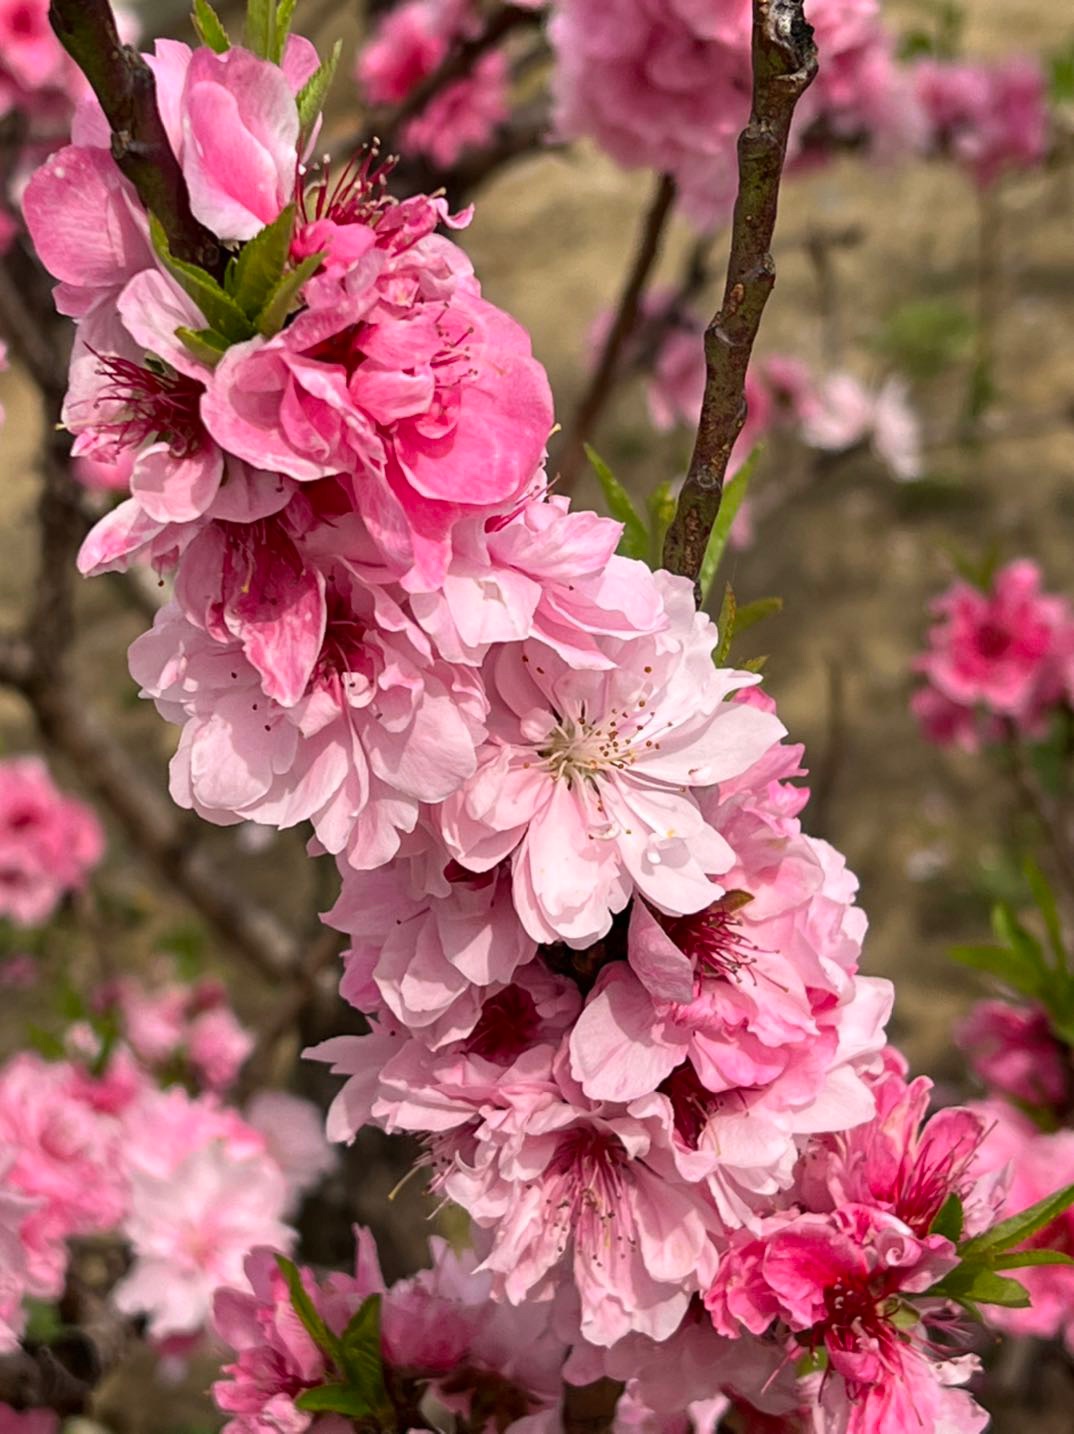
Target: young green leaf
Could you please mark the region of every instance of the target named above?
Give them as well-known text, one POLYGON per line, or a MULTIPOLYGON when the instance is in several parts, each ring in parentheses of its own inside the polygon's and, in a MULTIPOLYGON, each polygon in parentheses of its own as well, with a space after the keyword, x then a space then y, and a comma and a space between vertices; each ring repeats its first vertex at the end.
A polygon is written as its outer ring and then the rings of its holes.
POLYGON ((1029 1307, 1030 1299, 1024 1287, 1017 1280, 994 1273, 989 1267, 973 1264, 962 1264, 926 1292, 930 1298, 947 1298, 972 1307, 982 1304, 988 1304, 1011 1308, 1029 1307))
POLYGON ((1050 946, 1058 969, 1067 970, 1068 960, 1055 893, 1045 875, 1032 856, 1026 855, 1023 864, 1024 875, 1045 926, 1050 946))
POLYGON ((388 1402, 383 1370, 380 1327, 381 1299, 380 1295, 371 1295, 365 1299, 348 1324, 340 1339, 342 1365, 351 1384, 366 1398, 374 1410, 382 1409, 388 1402))
POLYGON ((707 544, 699 578, 702 606, 707 599, 724 553, 732 525, 745 497, 753 473, 763 447, 759 444, 752 451, 744 464, 724 488, 720 508, 707 544))
POLYGON ((297 301, 301 288, 320 266, 324 258, 324 253, 320 252, 306 258, 293 269, 284 274, 270 293, 256 320, 257 331, 267 337, 271 337, 282 329, 287 318, 297 301))
POLYGON ((955 961, 992 977, 1013 991, 1035 998, 1041 994, 1040 972, 1026 965, 1016 953, 1005 947, 980 944, 965 944, 950 948, 950 955, 955 961))
POLYGON ((211 329, 193 330, 185 326, 180 326, 176 331, 176 335, 192 355, 210 368, 214 368, 229 346, 228 341, 211 329))
POLYGON ((198 306, 209 327, 231 343, 240 342, 254 335, 255 330, 235 301, 208 272, 197 266, 175 258, 171 252, 165 231, 155 215, 150 214, 150 228, 153 245, 163 265, 198 306))
POLYGON ((277 1254, 276 1260, 277 1265, 287 1284, 292 1306, 303 1326, 316 1346, 338 1367, 341 1355, 340 1341, 328 1327, 305 1287, 299 1268, 287 1257, 277 1254))
POLYGON ((1048 1225, 1074 1203, 1074 1183, 1037 1202, 1019 1214, 1012 1216, 960 1246, 960 1253, 965 1260, 985 1255, 995 1256, 1019 1246, 1048 1225))
POLYGON ((193 14, 192 18, 194 27, 201 41, 216 53, 225 53, 230 47, 230 39, 218 15, 208 0, 194 0, 193 14))
POLYGON ((662 566, 663 549, 666 536, 674 517, 677 504, 670 482, 665 481, 656 488, 647 501, 650 534, 648 563, 651 568, 655 570, 662 566))
POLYGON ((343 1384, 329 1384, 304 1391, 294 1399, 295 1407, 303 1412, 318 1413, 337 1413, 357 1418, 369 1418, 377 1413, 358 1390, 343 1384))
POLYGON ((342 50, 342 42, 337 40, 331 52, 298 93, 296 101, 300 120, 300 153, 312 133, 335 73, 342 50))
POLYGON ((644 522, 636 510, 630 498, 608 466, 592 447, 586 443, 584 452, 600 483, 609 512, 613 518, 623 524, 623 533, 618 550, 621 555, 631 558, 644 560, 649 552, 649 536, 644 522))
POLYGON ((209 0, 194 0, 192 20, 196 32, 203 43, 217 53, 225 53, 230 47, 230 39, 222 22, 209 0))
POLYGON ((261 58, 270 60, 275 26, 275 0, 247 0, 247 9, 244 33, 246 48, 261 58))
POLYGON ((739 635, 761 621, 782 611, 783 603, 782 597, 772 596, 758 599, 738 607, 735 620, 735 636, 739 635))
POLYGON ((727 663, 736 628, 737 618, 737 603, 730 582, 725 587, 717 622, 719 641, 714 654, 714 660, 718 667, 727 663))
POLYGON ((957 1192, 952 1191, 933 1221, 929 1233, 940 1235, 957 1244, 962 1235, 964 1215, 962 1202, 957 1192))
POLYGON ((998 1270, 1054 1265, 1074 1265, 1074 1258, 1058 1250, 1032 1249, 1001 1254, 990 1260, 990 1268, 998 1270))
POLYGON ((284 209, 275 221, 264 228, 243 246, 226 277, 229 292, 248 319, 255 323, 283 277, 288 263, 295 216, 295 207, 293 203, 284 209))
POLYGON ((297 0, 279 0, 274 20, 271 58, 277 64, 282 61, 283 55, 290 32, 297 0))

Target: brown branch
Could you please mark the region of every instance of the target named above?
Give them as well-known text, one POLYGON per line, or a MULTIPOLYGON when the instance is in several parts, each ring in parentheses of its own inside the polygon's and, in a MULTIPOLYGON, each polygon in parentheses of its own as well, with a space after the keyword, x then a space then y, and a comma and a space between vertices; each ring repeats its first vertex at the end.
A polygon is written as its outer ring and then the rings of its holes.
POLYGON ((586 1386, 564 1385, 563 1410, 563 1434, 604 1434, 611 1428, 614 1421, 616 1407, 624 1389, 623 1383, 604 1378, 586 1386))
POLYGON ((109 0, 50 0, 49 20, 58 38, 93 88, 112 130, 112 155, 123 174, 130 180, 146 210, 156 215, 167 235, 172 252, 180 258, 219 274, 224 257, 215 236, 193 216, 184 175, 168 139, 157 104, 155 79, 148 65, 133 48, 121 44, 109 0))
POLYGON ((421 113, 432 99, 448 86, 471 72, 479 59, 515 30, 534 25, 540 21, 540 12, 505 5, 494 11, 479 31, 463 38, 453 46, 439 66, 418 83, 392 111, 373 118, 372 131, 383 137, 388 148, 398 143, 400 132, 407 122, 421 113))
POLYGON ((637 328, 646 288, 659 255, 675 196, 675 182, 668 174, 658 178, 652 199, 646 212, 638 245, 598 361, 563 444, 558 464, 561 485, 569 491, 575 479, 584 454, 584 449, 614 388, 626 347, 637 328))
POLYGON ((745 378, 764 309, 776 278, 770 248, 777 215, 779 188, 795 106, 817 73, 817 58, 812 29, 805 20, 802 0, 753 0, 753 92, 751 116, 738 144, 739 188, 734 214, 724 303, 705 333, 706 386, 693 457, 665 543, 664 563, 670 570, 697 580, 712 527, 718 512, 730 454, 746 419, 745 378))

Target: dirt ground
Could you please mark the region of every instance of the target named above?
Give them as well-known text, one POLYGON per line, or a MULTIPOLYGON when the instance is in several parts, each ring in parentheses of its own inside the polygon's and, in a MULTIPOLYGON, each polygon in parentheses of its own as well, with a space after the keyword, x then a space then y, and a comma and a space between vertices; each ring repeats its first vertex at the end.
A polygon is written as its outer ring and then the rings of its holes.
MULTIPOLYGON (((911 660, 923 641, 926 603, 951 577, 951 547, 980 553, 995 536, 1006 554, 1038 557, 1052 585, 1074 596, 1070 559, 1074 534, 1074 202, 1074 175, 1068 170, 1011 183, 1001 198, 996 438, 972 448, 938 441, 929 448, 929 481, 901 488, 867 457, 826 473, 766 513, 751 547, 735 555, 729 573, 740 602, 775 592, 785 598, 785 612, 746 639, 741 654, 767 652, 766 682, 793 737, 802 740, 824 796, 812 826, 847 854, 871 922, 865 967, 899 985, 893 1035, 917 1067, 956 1084, 961 1070, 950 1040, 952 1021, 980 988, 945 957, 950 945, 984 936, 988 893, 1002 883, 1009 794, 985 762, 943 755, 921 743, 907 709, 911 660)), ((801 240, 813 227, 860 227, 863 242, 836 258, 844 363, 866 378, 885 372, 872 341, 890 315, 915 297, 947 301, 974 312, 978 217, 975 194, 952 167, 916 165, 880 172, 848 160, 786 189, 776 249, 779 279, 763 330, 762 352, 790 352, 821 368, 824 343, 815 276, 801 240)), ((489 296, 525 322, 552 377, 561 419, 568 419, 583 381, 587 330, 616 292, 650 183, 584 151, 522 161, 483 191, 473 227, 462 236, 489 296)), ((142 622, 104 580, 80 590, 79 662, 83 675, 136 756, 162 780, 170 733, 134 699, 122 654, 142 622)), ((0 376, 7 421, 0 436, 0 623, 20 612, 34 572, 32 459, 38 424, 32 397, 17 372, 0 376)), ((1074 17, 1067 7, 1034 0, 970 0, 967 35, 969 53, 1043 52, 1072 41, 1074 17)), ((626 484, 639 493, 682 471, 685 438, 656 439, 645 422, 639 388, 628 386, 606 416, 595 441, 626 484)), ((143 951, 189 916, 141 867, 116 834, 107 870, 121 908, 138 913, 132 948, 143 951)), ((286 843, 244 858, 236 874, 298 921, 314 901, 309 875, 286 843)), ((965 365, 914 387, 930 435, 950 434, 965 380, 965 365)), ((34 740, 21 703, 0 691, 0 750, 18 750, 34 740)), ((1070 1430, 1070 1415, 1020 1410, 996 1426, 1001 1432, 1070 1430)), ((801 469, 799 461, 773 450, 757 476, 758 503, 801 469)), ((233 971, 239 1008, 252 1015, 272 1004, 273 995, 233 971)), ((24 1024, 39 996, 0 1014, 0 1042, 24 1024)), ((672 280, 690 235, 677 227, 662 270, 672 280)), ((1039 1384, 1069 1398, 1064 1374, 1047 1365, 1039 1384)), ((888 7, 895 19, 919 20, 923 8, 902 2, 888 7)), ((161 1430, 149 1413, 128 1434, 161 1430)), ((597 504, 595 487, 582 485, 578 500, 597 504)), ((209 951, 208 960, 229 972, 227 959, 209 951)), ((78 773, 59 769, 77 787, 78 773)))

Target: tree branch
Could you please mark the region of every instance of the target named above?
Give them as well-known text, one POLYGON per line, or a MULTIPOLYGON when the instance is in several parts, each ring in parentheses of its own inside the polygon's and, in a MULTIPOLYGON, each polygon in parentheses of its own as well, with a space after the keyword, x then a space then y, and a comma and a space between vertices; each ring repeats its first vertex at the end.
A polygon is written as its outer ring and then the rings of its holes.
POLYGON ((109 0, 50 0, 49 17, 53 30, 94 90, 112 130, 112 155, 123 174, 131 181, 145 208, 160 220, 174 255, 219 275, 224 257, 214 235, 193 216, 185 177, 170 144, 157 104, 155 78, 148 65, 133 48, 121 44, 109 0))
POLYGON ((729 456, 746 420, 745 377, 764 309, 776 278, 770 248, 777 215, 779 191, 788 138, 796 104, 816 75, 817 59, 812 30, 804 18, 803 0, 753 0, 753 92, 751 116, 738 142, 739 188, 734 214, 724 301, 705 334, 707 380, 693 457, 665 543, 664 562, 669 569, 697 581, 711 529, 718 513, 729 456))
POLYGON ((574 417, 569 434, 565 439, 558 465, 562 486, 569 491, 577 474, 584 452, 584 448, 613 390, 627 344, 637 328, 646 287, 659 254, 675 196, 675 182, 668 174, 659 178, 645 218, 639 242, 596 367, 574 417))
POLYGON ((585 1386, 564 1385, 563 1409, 563 1434, 604 1434, 612 1427, 618 1402, 623 1392, 623 1384, 607 1377, 585 1386))

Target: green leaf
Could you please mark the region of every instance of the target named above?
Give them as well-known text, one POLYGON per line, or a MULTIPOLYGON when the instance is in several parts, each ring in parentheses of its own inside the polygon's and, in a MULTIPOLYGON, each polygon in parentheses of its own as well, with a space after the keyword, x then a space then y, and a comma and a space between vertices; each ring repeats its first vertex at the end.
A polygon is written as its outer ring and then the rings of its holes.
POLYGON ((674 516, 677 504, 670 482, 664 481, 650 496, 647 503, 650 533, 648 563, 653 570, 658 569, 662 564, 664 542, 674 516))
POLYGON ((323 251, 307 257, 293 269, 284 274, 269 295, 256 320, 257 331, 268 338, 282 330, 288 316, 296 304, 302 286, 319 268, 324 258, 323 251))
POLYGON ((1023 871, 1035 903, 1041 915, 1058 968, 1064 970, 1069 967, 1057 902, 1054 892, 1046 877, 1032 856, 1026 855, 1023 864, 1023 871))
POLYGON ((957 945, 950 949, 950 955, 955 961, 990 976, 1013 991, 1035 998, 1039 997, 1041 985, 1039 973, 1035 967, 1027 967, 1018 954, 1005 947, 980 944, 957 945))
POLYGON ((914 298, 889 314, 875 341, 875 346, 891 364, 913 379, 927 381, 934 379, 953 365, 965 361, 970 356, 976 325, 973 316, 961 305, 949 298, 914 298))
POLYGON ((176 335, 191 354, 197 359, 213 369, 229 347, 228 341, 211 329, 194 330, 181 325, 176 331, 176 335))
POLYGON ((235 301, 206 270, 175 258, 171 253, 166 233, 155 215, 150 214, 150 228, 154 247, 163 265, 198 306, 209 327, 231 343, 240 342, 253 336, 256 331, 235 301))
POLYGON ((967 1260, 985 1254, 994 1256, 1012 1249, 1023 1243, 1051 1223, 1074 1203, 1074 1183, 1038 1202, 1022 1212, 1000 1222, 989 1230, 966 1242, 960 1249, 960 1254, 967 1260))
POLYGON ((952 1191, 933 1221, 929 1233, 940 1235, 957 1244, 961 1237, 963 1229, 964 1214, 962 1202, 957 1192, 952 1191))
POLYGON ((244 33, 246 47, 259 57, 265 59, 271 59, 275 25, 275 0, 247 0, 247 9, 244 33))
POLYGON ((331 52, 298 93, 296 101, 300 120, 300 152, 311 134, 323 107, 326 96, 333 79, 342 50, 342 41, 336 41, 331 52))
POLYGON ((1057 106, 1074 102, 1074 41, 1067 49, 1053 54, 1049 60, 1050 98, 1053 104, 1057 106))
POLYGON ((201 41, 216 53, 223 53, 230 49, 230 40, 224 26, 209 0, 194 0, 193 17, 193 25, 201 41))
POLYGON ((1029 1249, 996 1256, 990 1262, 990 1267, 999 1270, 1054 1265, 1074 1265, 1074 1258, 1058 1250, 1038 1249, 1029 1249))
POLYGON ((757 599, 737 608, 735 623, 735 635, 737 636, 767 618, 781 612, 783 608, 783 598, 776 596, 757 599))
POLYGON ((303 1282, 301 1272, 294 1262, 279 1253, 276 1257, 277 1265, 287 1284, 292 1305, 303 1326, 317 1347, 338 1366, 341 1354, 340 1340, 330 1330, 314 1304, 303 1282))
POLYGON ((271 59, 278 64, 282 61, 284 51, 291 29, 297 0, 278 0, 278 6, 275 17, 271 59))
POLYGON ((589 444, 585 444, 585 453, 600 483, 610 515, 623 525, 623 534, 617 551, 625 557, 644 560, 649 552, 649 535, 644 522, 636 510, 630 498, 605 462, 589 444))
POLYGON ((371 1295, 365 1299, 348 1324, 340 1339, 342 1365, 351 1384, 365 1397, 372 1408, 381 1409, 389 1402, 384 1379, 380 1331, 381 1295, 371 1295))
POLYGON ((702 605, 704 605, 712 586, 725 550, 731 527, 745 497, 748 486, 761 452, 763 445, 757 444, 744 464, 724 488, 720 508, 707 544, 699 579, 702 605))
POLYGON ((737 605, 732 586, 728 583, 725 588, 717 623, 719 642, 714 654, 714 661, 717 666, 726 664, 729 657, 731 646, 736 629, 737 605))
POLYGON ((249 320, 255 323, 283 277, 288 265, 295 215, 295 207, 293 203, 284 209, 275 221, 264 228, 243 246, 226 277, 229 292, 249 320))
POLYGON ((754 673, 761 673, 769 659, 769 654, 765 654, 750 659, 742 663, 742 670, 754 673))
POLYGON ((319 1413, 337 1413, 358 1418, 374 1416, 376 1411, 358 1390, 343 1384, 327 1384, 303 1392, 294 1399, 295 1407, 304 1412, 319 1413))
POLYGON ((947 1298, 974 1309, 978 1304, 990 1304, 1013 1308, 1029 1306, 1029 1297, 1023 1286, 1016 1280, 997 1274, 990 1267, 967 1260, 951 1271, 925 1293, 928 1298, 947 1298))

